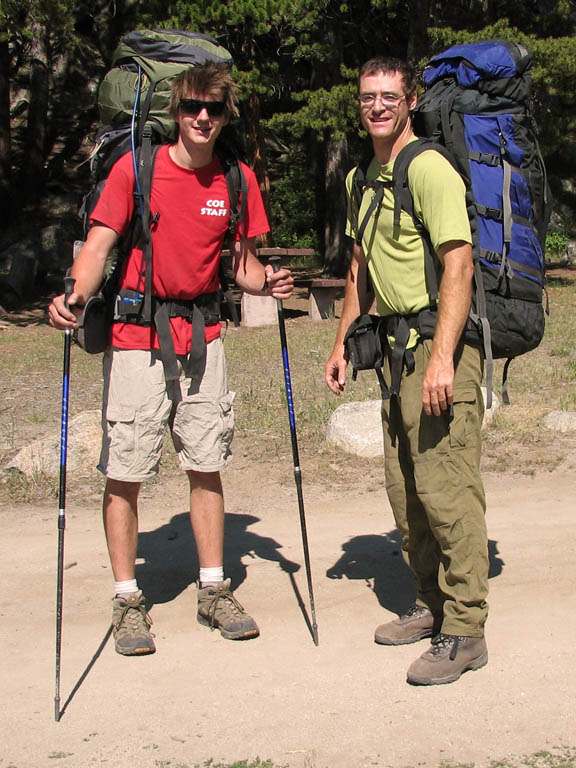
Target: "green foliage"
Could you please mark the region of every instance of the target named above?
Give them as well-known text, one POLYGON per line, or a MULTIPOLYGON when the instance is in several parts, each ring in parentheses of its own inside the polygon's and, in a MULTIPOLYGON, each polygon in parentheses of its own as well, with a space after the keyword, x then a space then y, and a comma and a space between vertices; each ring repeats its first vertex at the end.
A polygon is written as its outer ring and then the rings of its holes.
MULTIPOLYGON (((103 68, 99 55, 105 58, 120 34, 138 26, 194 29, 214 36, 231 51, 235 61, 234 75, 239 83, 248 138, 249 157, 264 149, 258 123, 259 118, 289 148, 290 162, 282 165, 271 160, 273 237, 279 244, 323 246, 318 240, 324 229, 324 208, 330 208, 331 200, 320 198, 325 168, 324 146, 331 140, 347 140, 351 158, 360 153, 358 112, 355 97, 355 81, 359 64, 376 54, 404 56, 416 49, 422 66, 429 57, 451 44, 500 37, 521 43, 533 51, 534 114, 540 129, 540 143, 548 168, 565 177, 576 172, 576 15, 574 0, 542 0, 536 4, 513 0, 427 3, 428 27, 415 0, 230 0, 225 3, 220 0, 149 0, 145 3, 120 3, 113 20, 108 9, 101 11, 76 0, 0 0, 0 43, 8 49, 11 92, 20 102, 20 113, 12 119, 10 162, 14 178, 19 178, 20 163, 28 156, 25 131, 29 67, 32 48, 44 46, 50 75, 45 167, 49 181, 53 168, 74 167, 81 158, 70 157, 94 126, 89 125, 96 84, 103 68)), ((13 192, 8 179, 4 186, 13 192)))
POLYGON ((318 250, 319 246, 316 230, 314 176, 302 161, 302 152, 294 152, 296 163, 290 163, 286 171, 272 184, 271 203, 271 222, 275 245, 279 247, 314 248, 318 250))
POLYGON ((299 140, 306 131, 313 131, 321 142, 328 135, 336 139, 345 138, 351 128, 358 122, 355 83, 347 83, 340 85, 336 85, 329 89, 305 90, 291 95, 295 104, 302 103, 302 107, 291 113, 280 113, 273 116, 267 123, 273 130, 284 131, 294 139, 299 140))
POLYGON ((557 257, 562 255, 570 239, 569 235, 563 232, 555 231, 551 231, 547 233, 546 242, 546 256, 557 257))

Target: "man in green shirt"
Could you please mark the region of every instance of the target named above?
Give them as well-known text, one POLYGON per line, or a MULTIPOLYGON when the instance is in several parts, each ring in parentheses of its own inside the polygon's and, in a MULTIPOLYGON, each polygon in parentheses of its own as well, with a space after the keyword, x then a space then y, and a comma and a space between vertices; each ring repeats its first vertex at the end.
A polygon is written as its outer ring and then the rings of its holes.
MULTIPOLYGON (((464 183, 446 159, 432 149, 417 156, 408 167, 408 179, 416 214, 430 234, 439 285, 434 339, 422 339, 412 327, 403 355, 402 374, 397 391, 383 401, 382 416, 384 437, 387 491, 402 538, 403 554, 416 579, 416 600, 401 617, 376 628, 375 641, 384 645, 400 645, 432 637, 430 648, 408 668, 407 680, 414 684, 438 684, 456 681, 464 671, 481 668, 488 660, 483 628, 487 617, 488 557, 484 491, 479 472, 483 402, 480 387, 483 370, 482 351, 463 343, 461 337, 470 309, 473 269, 470 227, 466 210, 464 183)), ((391 382, 390 358, 395 341, 395 321, 433 306, 426 284, 424 246, 410 215, 402 210, 399 230, 393 228, 394 196, 391 188, 385 188, 381 204, 377 206, 353 251, 342 314, 333 350, 326 365, 326 383, 336 395, 344 389, 346 377, 344 338, 351 321, 369 310, 375 293, 379 314, 387 318, 388 345, 384 368, 385 380, 391 382)), ((367 180, 391 181, 395 158, 406 145, 415 140, 410 115, 417 103, 415 70, 400 60, 379 58, 368 61, 360 71, 358 89, 361 123, 372 139, 374 157, 367 170, 367 180)), ((355 237, 376 190, 367 190, 357 211, 352 171, 347 179, 348 205, 347 235, 355 237)))

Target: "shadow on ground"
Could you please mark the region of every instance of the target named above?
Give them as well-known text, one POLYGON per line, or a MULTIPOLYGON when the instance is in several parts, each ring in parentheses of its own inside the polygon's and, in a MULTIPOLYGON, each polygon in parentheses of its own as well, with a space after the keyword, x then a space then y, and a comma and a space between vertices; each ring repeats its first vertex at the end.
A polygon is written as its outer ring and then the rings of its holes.
MULTIPOLYGON (((403 560, 401 552, 401 539, 399 531, 395 529, 383 535, 364 535, 353 537, 342 546, 343 553, 336 563, 326 571, 326 577, 333 579, 340 579, 344 578, 365 581, 367 587, 373 591, 382 607, 400 616, 415 599, 415 590, 410 570, 403 560)), ((490 563, 489 578, 497 577, 502 571, 504 564, 498 553, 498 543, 490 539, 488 546, 490 563)))
MULTIPOLYGON (((173 516, 169 522, 152 531, 139 533, 137 559, 145 561, 136 564, 136 578, 147 599, 147 605, 149 609, 155 604, 169 602, 174 599, 192 583, 196 581, 199 567, 197 554, 188 513, 182 513, 173 516)), ((273 539, 253 533, 248 527, 260 521, 258 517, 244 514, 225 514, 224 560, 226 576, 231 578, 234 590, 246 579, 247 568, 241 559, 247 556, 276 562, 283 571, 289 574, 296 572, 300 566, 284 557, 281 552, 282 545, 273 539)))

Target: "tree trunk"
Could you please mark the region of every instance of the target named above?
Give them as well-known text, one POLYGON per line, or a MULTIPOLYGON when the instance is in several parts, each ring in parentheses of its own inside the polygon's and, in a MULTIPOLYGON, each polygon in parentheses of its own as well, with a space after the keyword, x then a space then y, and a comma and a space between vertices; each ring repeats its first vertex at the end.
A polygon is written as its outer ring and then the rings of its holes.
POLYGON ((429 0, 410 0, 409 7, 409 36, 407 50, 407 59, 414 64, 421 58, 428 55, 428 46, 427 31, 429 16, 429 0))
POLYGON ((345 235, 346 211, 345 177, 348 164, 348 149, 346 139, 331 139, 326 140, 325 147, 324 190, 324 272, 330 276, 340 277, 346 274, 349 264, 351 252, 349 242, 345 235))
POLYGON ((25 138, 23 175, 24 183, 21 190, 23 206, 28 206, 36 202, 40 197, 43 190, 44 168, 46 157, 46 132, 49 98, 49 67, 44 37, 45 31, 38 26, 33 32, 33 41, 30 62, 30 77, 28 118, 25 138))
POLYGON ((11 219, 11 191, 10 187, 11 177, 11 141, 10 118, 10 80, 9 67, 10 61, 9 50, 7 41, 0 41, 0 226, 5 227, 11 219))
MULTIPOLYGON (((270 219, 270 183, 266 160, 265 141, 261 123, 260 98, 258 93, 252 92, 249 98, 245 116, 249 157, 249 162, 255 173, 259 183, 266 211, 270 219)), ((269 235, 264 235, 261 239, 264 246, 269 244, 269 235)))

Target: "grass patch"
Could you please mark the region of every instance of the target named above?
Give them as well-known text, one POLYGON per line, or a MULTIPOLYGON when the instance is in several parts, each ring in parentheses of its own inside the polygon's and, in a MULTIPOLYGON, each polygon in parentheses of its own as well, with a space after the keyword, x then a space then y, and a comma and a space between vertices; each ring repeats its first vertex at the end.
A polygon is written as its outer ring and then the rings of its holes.
MULTIPOLYGON (((547 320, 544 340, 538 349, 514 361, 509 370, 508 386, 512 404, 500 410, 484 433, 483 470, 530 473, 554 469, 568 452, 576 447, 576 436, 550 431, 543 422, 547 413, 556 410, 576 411, 576 280, 552 278, 548 289, 551 311, 547 320)), ((363 459, 343 454, 325 443, 325 432, 330 416, 337 407, 346 402, 378 399, 380 394, 376 376, 370 371, 361 372, 354 383, 349 375, 345 393, 336 398, 324 384, 324 366, 331 349, 339 320, 335 319, 312 323, 305 317, 287 318, 286 323, 294 409, 301 462, 306 481, 346 485, 357 473, 382 478, 381 459, 363 459)), ((32 317, 0 327, 2 350, 0 358, 0 467, 4 466, 17 451, 34 440, 59 431, 61 417, 63 336, 32 317)), ((254 461, 292 461, 290 431, 286 401, 282 354, 277 326, 257 328, 229 328, 223 339, 228 360, 230 388, 236 392, 236 418, 235 455, 254 461)), ((71 360, 69 416, 100 407, 102 380, 101 355, 90 355, 73 346, 71 360)), ((27 479, 10 472, 0 472, 0 499, 28 502, 54 496, 57 480, 41 477, 27 479)), ((179 472, 171 440, 166 438, 162 473, 179 472)), ((493 386, 498 395, 503 364, 496 360, 493 386)), ((69 485, 73 493, 75 479, 69 476, 69 485)))
MULTIPOLYGON (((507 758, 490 761, 484 768, 576 768, 576 748, 563 746, 535 752, 529 755, 513 758, 507 758)), ((186 764, 169 760, 156 760, 155 765, 159 768, 290 768, 285 764, 279 764, 269 760, 263 760, 257 758, 253 760, 239 760, 231 763, 218 761, 210 759, 202 763, 186 764)), ((482 767, 472 762, 441 761, 437 768, 480 768, 482 767)), ((372 765, 376 766, 385 764, 373 760, 372 765)))

